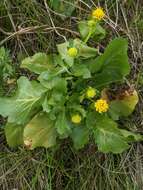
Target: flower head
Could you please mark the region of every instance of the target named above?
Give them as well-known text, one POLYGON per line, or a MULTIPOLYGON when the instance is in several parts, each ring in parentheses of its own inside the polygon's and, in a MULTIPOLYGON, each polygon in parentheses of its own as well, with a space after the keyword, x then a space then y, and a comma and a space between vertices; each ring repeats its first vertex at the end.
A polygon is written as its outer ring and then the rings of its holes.
POLYGON ((108 112, 107 111, 109 108, 109 106, 106 100, 102 99, 100 99, 96 101, 94 105, 96 109, 96 111, 100 113, 104 112, 108 112))
POLYGON ((99 20, 103 19, 105 15, 105 14, 102 8, 100 7, 96 8, 98 9, 93 10, 92 14, 92 18, 99 20))
POLYGON ((73 123, 78 124, 81 122, 81 116, 78 114, 76 114, 72 116, 71 119, 73 123))
POLYGON ((87 99, 88 98, 94 98, 96 94, 96 90, 94 88, 90 87, 89 87, 86 92, 87 99))
POLYGON ((76 57, 78 52, 76 48, 74 46, 73 48, 69 48, 68 51, 68 55, 71 57, 76 57))

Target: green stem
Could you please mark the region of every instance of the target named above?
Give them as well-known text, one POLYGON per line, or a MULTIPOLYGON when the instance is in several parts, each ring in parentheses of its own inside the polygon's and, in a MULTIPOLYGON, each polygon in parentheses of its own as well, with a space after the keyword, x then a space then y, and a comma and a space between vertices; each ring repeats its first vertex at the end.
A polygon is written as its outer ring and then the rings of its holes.
POLYGON ((90 30, 85 40, 84 39, 84 43, 88 43, 87 42, 92 34, 92 28, 90 28, 90 30))

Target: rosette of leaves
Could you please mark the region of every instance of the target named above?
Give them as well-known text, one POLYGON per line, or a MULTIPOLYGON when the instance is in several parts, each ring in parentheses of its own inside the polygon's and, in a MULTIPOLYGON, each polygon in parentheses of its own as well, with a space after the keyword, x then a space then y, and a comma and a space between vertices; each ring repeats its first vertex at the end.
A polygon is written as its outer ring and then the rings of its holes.
POLYGON ((26 58, 22 62, 21 67, 30 70, 38 75, 37 79, 31 81, 25 77, 20 77, 17 82, 17 90, 14 97, 0 97, 0 114, 8 119, 5 128, 6 139, 10 147, 14 147, 20 145, 26 145, 29 149, 33 149, 37 147, 44 147, 48 148, 56 145, 58 139, 72 138, 74 146, 77 149, 83 148, 89 141, 90 136, 94 138, 100 152, 105 152, 120 153, 129 148, 131 142, 142 140, 142 136, 140 135, 119 127, 116 121, 121 117, 126 117, 132 113, 138 101, 138 97, 137 93, 129 94, 127 98, 126 96, 121 100, 119 99, 109 102, 109 111, 106 113, 100 114, 92 108, 92 104, 88 99, 86 104, 80 98, 89 84, 99 91, 95 101, 100 95, 102 90, 106 87, 110 88, 110 84, 118 82, 123 82, 125 77, 129 74, 130 70, 127 53, 127 40, 122 38, 117 38, 109 43, 103 54, 99 54, 96 48, 90 47, 78 39, 68 41, 57 46, 58 52, 57 54, 53 54, 37 53, 31 57, 26 58), (78 125, 71 122, 71 117, 73 113, 79 113, 82 119, 78 125), (77 56, 73 58, 68 55, 68 49, 71 47, 76 47, 78 52, 77 56))

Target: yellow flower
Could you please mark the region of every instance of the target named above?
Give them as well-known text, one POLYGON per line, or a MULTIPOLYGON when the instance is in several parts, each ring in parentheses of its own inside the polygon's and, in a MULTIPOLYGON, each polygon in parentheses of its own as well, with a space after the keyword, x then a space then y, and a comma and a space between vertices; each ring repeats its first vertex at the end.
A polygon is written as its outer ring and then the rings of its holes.
POLYGON ((71 57, 76 57, 78 52, 76 48, 74 46, 73 48, 69 48, 68 51, 68 55, 71 57))
POLYGON ((100 7, 96 8, 98 9, 93 10, 92 15, 93 18, 99 20, 103 19, 105 15, 105 14, 102 8, 100 7))
POLYGON ((94 88, 90 87, 89 87, 86 92, 86 94, 87 98, 91 98, 95 97, 96 93, 96 90, 94 88))
POLYGON ((100 99, 96 101, 94 105, 96 109, 96 111, 100 113, 104 112, 108 112, 107 111, 109 108, 109 106, 106 100, 102 99, 100 99))
POLYGON ((72 116, 71 119, 73 123, 77 124, 81 122, 81 116, 78 114, 76 114, 72 116))

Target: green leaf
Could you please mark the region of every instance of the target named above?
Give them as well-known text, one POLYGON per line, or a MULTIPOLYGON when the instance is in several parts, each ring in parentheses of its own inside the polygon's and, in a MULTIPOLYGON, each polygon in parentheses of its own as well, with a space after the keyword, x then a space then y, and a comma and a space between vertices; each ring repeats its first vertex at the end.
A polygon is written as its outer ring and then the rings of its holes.
POLYGON ((66 43, 58 44, 57 47, 58 51, 61 56, 62 59, 71 67, 72 66, 74 62, 74 58, 69 56, 68 53, 68 48, 70 47, 69 42, 64 42, 66 43))
POLYGON ((65 112, 64 107, 63 109, 59 114, 57 117, 55 125, 56 128, 58 133, 63 136, 66 137, 68 136, 71 131, 71 129, 68 123, 65 112))
POLYGON ((23 143, 23 133, 24 127, 22 125, 18 125, 13 123, 7 123, 5 127, 5 133, 7 142, 10 147, 14 147, 20 145, 24 144, 23 143))
POLYGON ((86 79, 91 77, 91 75, 90 71, 86 65, 77 63, 75 64, 74 65, 72 69, 73 75, 77 77, 80 77, 81 76, 86 79))
POLYGON ((109 118, 105 116, 101 116, 96 120, 96 124, 94 130, 94 134, 95 142, 97 143, 99 151, 103 152, 104 153, 112 152, 113 153, 120 153, 129 148, 129 146, 127 142, 126 143, 126 138, 125 138, 117 127, 117 125, 114 121, 109 118))
POLYGON ((118 120, 120 116, 124 116, 126 117, 130 115, 134 110, 136 105, 137 104, 139 99, 138 96, 137 92, 134 90, 132 94, 122 97, 122 99, 114 100, 110 102, 110 106, 109 113, 114 120, 118 120))
POLYGON ((22 124, 26 124, 31 118, 40 108, 41 106, 41 102, 43 95, 44 94, 46 90, 40 84, 35 81, 30 82, 26 77, 19 77, 21 78, 17 81, 18 87, 18 89, 16 94, 15 97, 9 98, 0 98, 0 114, 4 117, 8 117, 8 122, 11 123, 22 124))
POLYGON ((87 128, 92 129, 95 127, 96 123, 96 119, 95 119, 97 114, 96 113, 95 111, 91 112, 92 111, 88 111, 86 117, 86 124, 87 128))
POLYGON ((43 113, 39 113, 41 114, 36 115, 24 129, 24 143, 26 144, 30 144, 29 148, 32 149, 36 148, 37 147, 43 147, 48 148, 55 145, 56 143, 56 139, 57 135, 56 130, 54 126, 54 122, 53 121, 49 119, 48 115, 43 113))
POLYGON ((89 130, 86 128, 82 126, 77 126, 76 128, 75 126, 72 130, 71 137, 73 141, 75 149, 80 149, 84 147, 89 141, 89 130))
POLYGON ((128 45, 126 40, 122 38, 116 38, 116 39, 110 42, 110 43, 105 50, 104 54, 99 57, 96 61, 99 63, 100 61, 100 72, 96 74, 94 78, 95 84, 98 87, 106 85, 114 82, 123 80, 124 77, 129 74, 130 70, 130 67, 128 62, 127 49, 128 45))
POLYGON ((38 79, 43 86, 48 89, 52 89, 54 86, 58 84, 59 77, 52 71, 44 71, 46 72, 42 72, 38 78, 38 79))
POLYGON ((103 57, 99 56, 96 58, 92 58, 87 60, 86 63, 88 65, 89 69, 91 72, 92 73, 96 73, 100 71, 102 67, 103 63, 102 62, 102 58, 103 57))
POLYGON ((141 141, 143 140, 143 136, 139 134, 136 134, 132 132, 128 131, 124 129, 120 129, 120 131, 124 137, 125 137, 128 142, 132 142, 141 141))
POLYGON ((67 82, 65 78, 60 78, 62 77, 58 76, 58 72, 46 71, 42 73, 41 74, 38 78, 38 79, 42 85, 46 88, 50 90, 54 88, 56 90, 60 91, 64 93, 66 93, 67 89, 67 82))
POLYGON ((69 43, 70 42, 67 42, 57 45, 58 51, 62 58, 70 67, 73 66, 74 62, 74 58, 73 58, 68 55, 68 48, 70 48, 71 47, 71 43, 73 48, 74 47, 77 48, 78 52, 77 58, 78 57, 85 58, 85 59, 93 57, 96 57, 98 53, 98 50, 96 48, 92 48, 88 46, 79 39, 74 39, 74 40, 69 43))
POLYGON ((58 66, 59 66, 63 67, 64 65, 63 61, 60 55, 58 54, 51 54, 47 55, 48 57, 48 61, 49 65, 58 66))
POLYGON ((103 39, 105 37, 106 33, 104 29, 99 23, 92 21, 93 23, 94 24, 90 26, 88 23, 90 21, 81 21, 80 23, 79 21, 78 28, 80 33, 83 40, 86 40, 88 38, 92 38, 97 41, 103 39))
MULTIPOLYGON (((61 108, 62 110, 65 103, 67 95, 66 94, 67 87, 65 85, 65 89, 63 85, 59 83, 58 85, 54 87, 55 88, 50 91, 48 91, 48 92, 44 99, 42 103, 43 111, 47 112, 48 114, 49 112, 49 117, 53 120, 55 120, 57 116, 57 113, 61 112, 61 108)), ((60 80, 59 81, 60 83, 60 80)))
POLYGON ((80 21, 78 24, 78 28, 81 36, 83 40, 85 40, 89 33, 89 29, 88 22, 86 21, 80 21))
POLYGON ((51 95, 48 100, 48 104, 54 106, 59 106, 59 105, 63 106, 65 102, 66 96, 66 95, 58 91, 54 90, 53 90, 51 94, 51 95))
POLYGON ((96 41, 104 39, 104 38, 106 34, 106 32, 102 26, 98 23, 97 23, 93 33, 91 37, 95 39, 93 40, 97 40, 96 41))
POLYGON ((58 82, 54 87, 54 91, 57 91, 63 93, 61 94, 66 94, 67 92, 67 82, 65 78, 60 78, 59 76, 58 82))
POLYGON ((49 64, 48 56, 44 53, 37 53, 31 57, 26 58, 22 61, 21 68, 25 68, 31 71, 37 73, 35 74, 39 74, 45 71, 45 70, 49 70, 52 66, 53 65, 49 64))
POLYGON ((69 102, 67 103, 69 103, 68 106, 69 109, 72 110, 73 114, 75 112, 76 113, 77 112, 81 114, 83 118, 86 116, 86 112, 82 106, 80 105, 79 104, 79 99, 78 101, 79 95, 78 97, 76 93, 75 96, 76 97, 69 97, 71 98, 69 102))
POLYGON ((78 56, 80 57, 85 58, 88 59, 86 58, 96 57, 98 54, 98 50, 96 48, 92 48, 88 46, 79 39, 75 39, 73 42, 75 48, 76 47, 78 50, 78 56))

